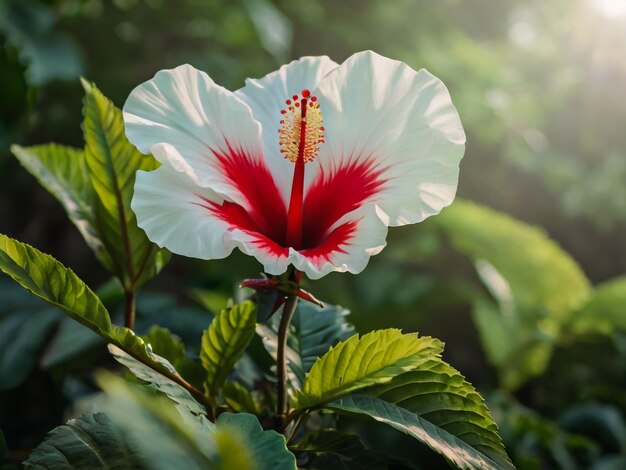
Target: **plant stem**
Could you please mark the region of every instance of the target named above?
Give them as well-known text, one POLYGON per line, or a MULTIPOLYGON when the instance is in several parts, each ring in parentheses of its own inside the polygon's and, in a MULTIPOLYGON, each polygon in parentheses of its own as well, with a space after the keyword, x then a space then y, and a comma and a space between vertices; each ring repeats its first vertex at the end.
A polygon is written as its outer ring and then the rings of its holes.
POLYGON ((128 290, 124 292, 125 298, 125 327, 130 328, 128 329, 134 330, 135 318, 135 292, 132 290, 128 290))
POLYGON ((288 410, 287 395, 287 372, 286 355, 287 339, 291 320, 295 311, 298 299, 295 294, 290 294, 287 298, 283 309, 279 327, 278 336, 277 363, 277 417, 283 428, 286 422, 288 410))

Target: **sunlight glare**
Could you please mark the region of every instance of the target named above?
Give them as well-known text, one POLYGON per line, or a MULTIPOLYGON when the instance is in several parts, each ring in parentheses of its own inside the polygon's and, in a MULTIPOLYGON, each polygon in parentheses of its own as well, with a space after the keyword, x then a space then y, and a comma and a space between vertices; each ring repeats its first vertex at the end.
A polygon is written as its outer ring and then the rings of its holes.
POLYGON ((611 18, 615 18, 622 17, 626 16, 626 0, 592 0, 591 5, 598 11, 604 15, 611 18))

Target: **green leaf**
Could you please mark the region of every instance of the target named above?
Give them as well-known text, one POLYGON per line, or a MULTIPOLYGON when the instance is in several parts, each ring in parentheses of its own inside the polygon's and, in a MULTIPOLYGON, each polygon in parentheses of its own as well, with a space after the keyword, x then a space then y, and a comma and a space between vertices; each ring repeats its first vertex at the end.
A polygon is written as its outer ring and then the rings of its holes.
MULTIPOLYGON (((137 457, 147 468, 159 470, 169 470, 179 468, 187 470, 201 470, 216 467, 219 457, 214 437, 215 427, 211 422, 191 414, 183 407, 177 407, 165 397, 148 393, 143 386, 132 385, 109 373, 101 373, 98 377, 98 382, 107 396, 103 406, 106 413, 129 441, 132 441, 137 451, 137 457)), ((247 449, 233 436, 231 448, 244 453, 247 449)))
POLYGON ((244 412, 256 415, 260 414, 261 411, 251 394, 244 386, 237 382, 228 381, 224 384, 222 392, 224 400, 231 409, 237 412, 244 412))
POLYGON ((45 351, 45 353, 41 359, 41 366, 45 369, 49 369, 65 363, 72 359, 85 354, 105 344, 105 342, 102 337, 78 323, 69 317, 64 317, 60 323, 58 330, 53 339, 45 351))
MULTIPOLYGON (((138 361, 115 346, 109 345, 109 352, 117 361, 125 366, 138 378, 153 385, 158 391, 164 394, 177 403, 186 407, 192 413, 198 415, 207 413, 204 407, 197 402, 188 391, 181 386, 150 367, 138 361)), ((176 373, 174 367, 164 358, 153 353, 149 353, 152 360, 160 363, 165 367, 172 370, 176 373)))
POLYGON ((387 329, 372 332, 361 336, 355 335, 331 349, 315 362, 306 378, 302 391, 298 392, 295 397, 295 408, 311 408, 337 399, 354 391, 377 384, 388 382, 401 373, 414 369, 441 353, 443 346, 439 340, 428 337, 419 337, 415 334, 403 334, 399 329, 387 329))
POLYGON ((542 231, 501 213, 467 201, 458 200, 431 223, 444 230, 455 248, 476 260, 478 273, 497 303, 497 309, 488 310, 483 303, 476 306, 474 314, 479 332, 489 360, 498 370, 502 385, 508 389, 515 389, 531 377, 545 371, 554 343, 560 339, 562 332, 573 320, 576 312, 588 300, 590 289, 589 282, 575 261, 542 231))
POLYGON ((571 330, 577 334, 592 333, 610 334, 615 331, 626 331, 626 316, 625 312, 626 298, 626 276, 619 277, 598 285, 594 290, 589 300, 577 314, 571 326, 571 330))
POLYGON ((63 318, 58 311, 14 285, 2 282, 0 286, 0 390, 6 390, 19 386, 28 376, 36 366, 39 360, 39 356, 55 327, 63 318))
POLYGON ((26 468, 73 468, 77 469, 100 468, 131 469, 144 468, 139 465, 134 447, 120 432, 113 424, 108 416, 102 413, 88 414, 83 415, 79 418, 73 419, 51 431, 46 438, 30 455, 24 463, 26 468))
POLYGON ((169 378, 179 377, 174 369, 155 358, 142 339, 134 334, 132 330, 112 324, 108 313, 98 296, 77 277, 74 273, 52 257, 30 246, 0 234, 0 269, 28 291, 59 308, 70 317, 86 326, 128 354, 169 378))
POLYGON ((366 448, 357 435, 345 434, 335 431, 319 431, 306 435, 304 439, 295 446, 294 450, 298 452, 305 452, 311 456, 313 468, 321 468, 329 470, 341 469, 350 470, 383 470, 388 468, 383 459, 366 448))
POLYGON ((256 469, 261 470, 296 469, 295 456, 287 450, 285 437, 273 431, 264 431, 256 417, 243 413, 236 414, 222 413, 215 425, 202 417, 193 416, 186 408, 176 407, 166 398, 149 394, 144 387, 133 386, 110 374, 101 374, 98 381, 108 396, 105 408, 112 420, 134 444, 138 450, 137 456, 149 469, 164 469, 181 468, 193 470, 198 469, 256 469))
POLYGON ((95 194, 95 210, 98 226, 102 241, 114 260, 116 274, 127 289, 133 289, 158 273, 167 261, 169 255, 152 243, 137 225, 136 217, 130 207, 137 170, 151 171, 159 166, 153 156, 144 156, 126 139, 121 111, 93 85, 83 80, 85 90, 83 131, 86 143, 85 152, 85 159, 95 194))
POLYGON ((106 268, 118 277, 126 291, 134 291, 144 282, 157 274, 168 261, 170 254, 152 243, 137 225, 136 218, 130 207, 132 197, 136 170, 153 170, 159 165, 151 155, 144 156, 135 149, 125 136, 121 111, 110 102, 95 86, 83 80, 85 91, 83 128, 86 146, 84 151, 54 144, 25 148, 14 145, 12 151, 25 168, 54 196, 58 199, 91 248, 106 268))
POLYGON ((537 325, 521 321, 517 316, 503 314, 501 307, 488 299, 476 299, 472 310, 473 318, 481 337, 483 347, 491 363, 497 366, 501 386, 506 390, 514 390, 524 383, 528 378, 540 375, 548 365, 554 349, 554 338, 547 335, 537 330, 537 325))
POLYGON ((226 379, 231 372, 237 361, 241 358, 254 334, 256 319, 256 311, 253 303, 248 301, 228 309, 223 310, 220 314, 216 315, 208 329, 203 333, 200 357, 207 374, 205 386, 208 396, 217 397, 226 379))
MULTIPOLYGON (((354 334, 354 327, 346 321, 345 317, 349 314, 349 311, 338 306, 327 305, 323 308, 307 302, 299 302, 290 325, 286 352, 289 382, 294 390, 302 388, 306 374, 311 368, 316 360, 338 341, 347 339, 354 334)), ((277 354, 278 330, 281 316, 275 315, 265 324, 258 324, 256 328, 257 333, 262 337, 265 348, 276 361, 277 354)))
MULTIPOLYGON (((259 470, 291 469, 296 470, 296 460, 294 455, 287 450, 285 437, 274 431, 264 431, 258 420, 255 416, 245 413, 222 413, 219 417, 216 423, 217 428, 228 432, 228 433, 238 437, 244 444, 251 457, 252 461, 259 470)), ((231 468, 241 468, 239 467, 228 467, 231 468)))
POLYGON ((388 383, 362 390, 360 394, 349 395, 327 405, 329 409, 340 412, 366 415, 377 421, 384 423, 413 437, 431 448, 462 469, 514 469, 505 451, 495 423, 481 397, 476 391, 457 371, 441 360, 437 354, 431 354, 430 358, 417 369, 398 376, 388 383))
POLYGON ((113 261, 110 255, 105 249, 96 226, 96 222, 92 208, 95 201, 95 192, 91 183, 90 178, 83 151, 81 150, 55 144, 49 144, 25 148, 14 144, 10 149, 20 162, 38 181, 45 188, 60 202, 71 220, 78 229, 88 245, 108 270, 113 271, 114 267, 113 261))
POLYGON ((186 358, 185 353, 185 347, 181 339, 177 336, 172 334, 167 328, 163 328, 157 325, 153 325, 150 329, 143 337, 144 341, 151 346, 153 353, 167 360, 176 367, 178 363, 184 362, 186 358))

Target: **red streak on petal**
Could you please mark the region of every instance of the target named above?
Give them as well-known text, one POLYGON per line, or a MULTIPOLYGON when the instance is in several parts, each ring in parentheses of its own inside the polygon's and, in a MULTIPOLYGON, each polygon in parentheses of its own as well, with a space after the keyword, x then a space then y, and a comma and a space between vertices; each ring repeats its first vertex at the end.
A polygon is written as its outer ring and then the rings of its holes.
POLYGON ((338 253, 346 254, 345 247, 350 245, 350 242, 353 238, 358 226, 358 221, 350 221, 336 228, 320 243, 312 248, 301 251, 301 254, 309 259, 315 265, 319 268, 326 262, 332 262, 332 255, 338 253))
POLYGON ((339 168, 328 171, 320 169, 308 190, 304 200, 303 209, 303 231, 304 235, 303 246, 308 247, 313 247, 322 243, 329 229, 344 215, 358 208, 366 202, 371 202, 382 189, 387 180, 383 176, 384 169, 376 169, 371 161, 361 161, 359 162, 348 162, 339 168))
MULTIPOLYGON (((246 210, 240 208, 254 224, 255 228, 249 227, 280 243, 284 241, 286 226, 287 212, 285 204, 270 172, 262 158, 253 158, 240 148, 236 148, 227 143, 227 151, 212 150, 220 163, 223 173, 230 182, 242 195, 248 203, 246 210)), ((223 207, 238 206, 233 203, 224 202, 223 207)))
POLYGON ((245 209, 237 204, 232 202, 224 201, 221 205, 217 203, 199 196, 203 201, 202 207, 206 208, 212 215, 227 223, 230 231, 239 230, 249 235, 252 239, 250 242, 258 249, 277 257, 287 257, 289 250, 261 231, 245 209))

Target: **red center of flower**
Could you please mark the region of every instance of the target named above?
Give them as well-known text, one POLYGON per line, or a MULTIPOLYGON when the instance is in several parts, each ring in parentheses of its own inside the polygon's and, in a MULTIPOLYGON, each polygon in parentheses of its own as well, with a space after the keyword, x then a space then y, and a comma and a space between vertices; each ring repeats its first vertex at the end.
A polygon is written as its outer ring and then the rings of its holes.
POLYGON ((322 125, 322 116, 319 104, 316 97, 311 95, 310 91, 305 89, 299 95, 295 95, 286 101, 287 108, 280 110, 283 117, 280 122, 279 136, 280 152, 289 160, 295 164, 287 220, 286 239, 287 245, 298 249, 302 247, 303 211, 304 176, 305 164, 315 159, 319 151, 319 145, 324 142, 324 129, 322 125))

